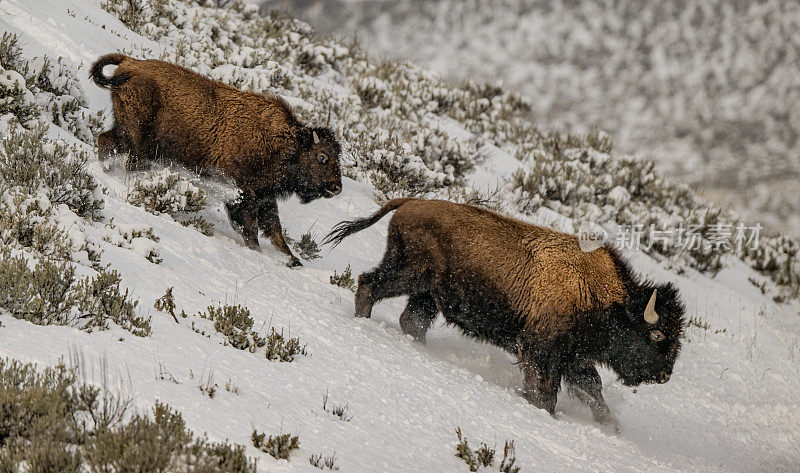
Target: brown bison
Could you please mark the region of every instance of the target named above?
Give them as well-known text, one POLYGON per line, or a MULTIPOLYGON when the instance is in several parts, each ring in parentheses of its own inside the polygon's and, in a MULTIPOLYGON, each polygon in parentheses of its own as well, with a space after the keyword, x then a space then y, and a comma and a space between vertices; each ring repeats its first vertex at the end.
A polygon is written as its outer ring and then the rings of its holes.
POLYGON ((518 221, 479 207, 434 200, 402 198, 388 201, 374 216, 338 224, 324 241, 338 244, 347 236, 371 226, 388 213, 396 210, 389 224, 387 248, 379 267, 360 276, 355 301, 356 317, 370 317, 373 305, 384 298, 409 295, 408 303, 400 318, 401 329, 421 341, 440 310, 447 322, 460 327, 465 334, 496 345, 518 356, 524 379, 524 396, 533 404, 553 414, 562 376, 571 393, 589 405, 596 421, 618 427, 603 398, 601 379, 594 364, 610 366, 628 386, 651 382, 664 383, 669 379, 681 345, 684 309, 674 285, 639 281, 624 260, 610 246, 583 252, 575 236, 518 221))
POLYGON ((292 267, 301 265, 284 240, 278 215, 277 199, 296 193, 304 204, 320 197, 333 197, 341 192, 342 186, 339 162, 340 146, 330 129, 305 126, 297 118, 288 104, 277 96, 241 91, 173 64, 156 60, 136 60, 121 54, 110 54, 102 57, 91 66, 90 76, 97 85, 111 90, 115 123, 112 129, 98 135, 98 154, 102 160, 115 150, 129 153, 129 169, 141 161, 161 159, 178 162, 198 172, 217 172, 233 180, 241 192, 240 198, 226 205, 231 220, 238 229, 248 247, 259 250, 258 229, 262 229, 277 247, 290 256, 292 267), (108 65, 118 65, 112 77, 104 76, 103 68, 108 65))

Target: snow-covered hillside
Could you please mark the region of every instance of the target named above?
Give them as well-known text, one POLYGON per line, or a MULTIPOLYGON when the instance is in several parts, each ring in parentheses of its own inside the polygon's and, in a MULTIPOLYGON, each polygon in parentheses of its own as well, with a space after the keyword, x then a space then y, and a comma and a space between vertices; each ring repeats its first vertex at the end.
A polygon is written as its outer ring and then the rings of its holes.
POLYGON ((365 0, 264 0, 264 9, 280 8, 311 21, 329 35, 359 37, 360 43, 374 55, 411 60, 458 82, 465 79, 499 81, 535 98, 535 118, 566 130, 588 130, 597 125, 611 134, 621 149, 655 160, 663 171, 701 189, 709 197, 777 230, 799 235, 800 127, 797 96, 800 46, 796 32, 800 14, 797 2, 778 0, 761 1, 707 0, 637 4, 628 1, 494 0, 365 0))
POLYGON ((33 129, 37 120, 48 125, 45 154, 55 139, 71 146, 68 156, 88 155, 87 170, 100 186, 90 199, 103 199, 103 206, 86 210, 51 193, 45 201, 38 189, 10 189, 0 180, 1 204, 36 213, 36 222, 51 222, 69 239, 38 243, 3 232, 1 261, 21 255, 30 264, 60 258, 83 276, 94 277, 107 269, 120 272, 122 286, 139 302, 134 315, 150 319, 147 336, 112 323, 81 331, 82 322, 39 326, 0 308, 0 356, 51 367, 62 359, 86 381, 132 398, 136 411, 146 412, 159 400, 178 410, 194 432, 245 446, 261 472, 318 471, 308 461, 311 454, 334 455, 341 472, 469 471, 455 454, 457 426, 476 448, 482 441, 501 450, 505 440, 514 439, 520 471, 797 471, 800 464, 800 305, 795 297, 800 268, 790 251, 797 242, 765 240, 771 247, 752 254, 625 252, 636 270, 655 280, 674 282, 681 290, 691 322, 672 379, 665 384, 624 388, 610 371, 602 371, 606 400, 621 422, 619 436, 593 423, 588 408, 562 394, 555 420, 520 397, 521 377, 512 355, 467 339, 438 320, 424 346, 405 338, 398 326, 403 300, 377 304, 372 320, 354 319, 352 291, 329 283, 349 265, 354 276, 374 266, 383 254, 387 219, 295 269, 286 268, 285 257, 262 238, 263 254, 246 249, 224 215, 223 200, 233 191, 224 182, 193 180, 208 196, 198 215, 214 226, 210 237, 166 214, 156 215, 128 202, 135 183, 150 180, 146 172, 124 173, 121 162, 99 163, 90 135, 98 130, 92 114, 110 110, 109 94, 88 81, 88 65, 102 54, 121 50, 138 57, 165 58, 243 88, 281 92, 307 121, 323 124, 327 118, 343 143, 344 190, 340 196, 303 205, 293 197, 279 206, 283 227, 295 241, 308 232, 319 240, 335 223, 372 212, 383 197, 413 193, 483 203, 525 220, 572 231, 574 222, 591 219, 612 227, 645 218, 711 224, 710 218, 735 218, 708 205, 683 187, 656 176, 645 162, 612 154, 604 136, 560 137, 526 126, 529 99, 476 84, 454 90, 430 73, 406 64, 370 64, 358 50, 313 36, 308 25, 285 18, 258 18, 253 7, 214 8, 176 0, 152 2, 132 17, 128 0, 56 0, 2 0, 0 26, 18 37, 24 57, 41 80, 25 81, 24 71, 3 72, 3 137, 33 129), (267 360, 263 347, 253 352, 227 345, 212 321, 194 314, 220 304, 246 305, 262 338, 272 326, 306 345, 307 354, 287 363, 267 360), (281 461, 253 447, 252 431, 298 435, 300 449, 281 461), (172 286, 178 321, 152 306, 172 286), (33 121, 17 125, 10 118, 23 113, 17 103, 38 104, 33 121), (346 405, 351 417, 346 421, 322 408, 327 393, 327 407, 346 405), (43 57, 61 58, 63 68, 42 72, 43 57), (605 199, 611 187, 630 200, 616 203, 605 199), (614 182, 590 181, 589 174, 614 173, 614 182), (565 184, 574 177, 599 192, 565 184), (28 196, 25 207, 13 198, 15 192, 28 196))

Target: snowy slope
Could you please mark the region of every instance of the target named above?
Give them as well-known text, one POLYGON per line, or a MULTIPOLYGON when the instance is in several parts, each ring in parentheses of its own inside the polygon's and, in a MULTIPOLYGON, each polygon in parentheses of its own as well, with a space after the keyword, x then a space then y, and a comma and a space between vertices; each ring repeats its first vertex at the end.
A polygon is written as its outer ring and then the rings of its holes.
MULTIPOLYGON (((764 278, 738 262, 712 279, 690 270, 680 276, 666 270, 642 253, 629 254, 635 268, 653 279, 674 281, 680 288, 690 316, 706 320, 714 330, 691 327, 669 384, 626 389, 608 372, 602 372, 607 401, 620 420, 622 434, 616 436, 593 425, 588 409, 562 395, 556 419, 526 403, 518 393, 522 380, 510 354, 466 339, 438 320, 424 347, 405 338, 398 328, 401 299, 377 305, 372 320, 353 319, 352 293, 327 282, 330 275, 350 264, 355 275, 375 265, 383 253, 387 219, 295 270, 284 267, 284 257, 262 239, 263 254, 245 249, 225 219, 221 201, 212 198, 207 214, 217 228, 213 238, 125 203, 126 175, 104 172, 94 157, 90 169, 108 189, 104 215, 122 223, 151 225, 160 238, 161 264, 154 265, 137 253, 110 245, 103 246, 102 262, 117 270, 140 302, 139 311, 152 317, 153 335, 139 339, 120 329, 88 334, 71 328, 33 325, 0 312, 0 355, 51 366, 62 357, 76 359, 89 382, 106 384, 133 396, 139 409, 146 409, 158 398, 182 412, 192 430, 247 445, 249 454, 259 459, 259 471, 317 471, 306 460, 311 453, 335 453, 343 472, 467 471, 465 464, 454 456, 457 425, 471 441, 502 445, 505 439, 516 439, 518 463, 524 471, 797 471, 800 464, 800 323, 795 306, 776 305, 747 280, 764 278), (178 307, 191 315, 216 302, 241 303, 249 308, 258 327, 283 327, 308 345, 309 356, 287 363, 268 362, 263 356, 221 345, 219 336, 203 337, 190 328, 192 321, 199 329, 210 322, 190 315, 178 323, 150 307, 172 285, 178 307), (254 428, 268 433, 287 432, 300 434, 300 450, 287 463, 253 449, 248 437, 254 428), (349 404, 353 419, 344 423, 322 410, 322 396, 327 390, 333 402, 349 404), (211 376, 222 387, 212 400, 197 388, 211 376), (168 370, 178 383, 157 379, 160 370, 168 370), (229 380, 241 390, 237 395, 222 388, 229 380)), ((100 54, 137 45, 159 54, 161 46, 133 33, 91 0, 4 0, 0 6, 0 22, 5 30, 21 33, 27 54, 61 56, 77 68, 93 107, 110 109, 107 95, 86 79, 87 66, 100 54)), ((345 177, 343 194, 334 199, 302 205, 294 198, 280 205, 282 223, 292 237, 310 230, 320 236, 339 220, 365 215, 377 208, 369 185, 345 177)), ((516 169, 515 160, 496 149, 487 151, 491 158, 467 177, 477 188, 500 182, 516 169)), ((552 223, 552 214, 541 210, 536 221, 552 223)))

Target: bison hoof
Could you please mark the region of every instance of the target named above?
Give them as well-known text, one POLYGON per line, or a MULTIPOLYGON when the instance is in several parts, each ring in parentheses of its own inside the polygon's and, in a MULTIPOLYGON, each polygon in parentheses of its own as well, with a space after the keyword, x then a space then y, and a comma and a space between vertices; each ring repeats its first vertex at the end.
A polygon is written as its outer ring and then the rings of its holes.
POLYGON ((298 267, 302 267, 303 265, 299 259, 295 258, 293 258, 288 264, 287 262, 287 267, 291 268, 298 267))
POLYGON ((614 417, 608 417, 601 419, 596 419, 601 425, 609 429, 616 434, 620 434, 620 430, 618 422, 614 417))

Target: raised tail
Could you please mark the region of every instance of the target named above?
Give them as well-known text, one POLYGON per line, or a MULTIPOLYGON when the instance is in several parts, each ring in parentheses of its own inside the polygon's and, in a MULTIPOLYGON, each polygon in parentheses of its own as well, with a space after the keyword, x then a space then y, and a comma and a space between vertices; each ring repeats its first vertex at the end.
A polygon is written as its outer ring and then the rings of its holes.
POLYGON ((117 65, 129 58, 125 55, 117 53, 112 53, 101 57, 91 66, 90 73, 91 79, 99 86, 103 88, 108 88, 121 85, 129 79, 131 75, 127 73, 116 74, 110 77, 108 77, 103 74, 103 68, 108 65, 117 65))
POLYGON ((334 226, 331 232, 323 239, 323 244, 332 243, 334 248, 345 238, 369 227, 377 222, 388 213, 400 207, 408 201, 419 199, 408 197, 391 199, 379 209, 377 212, 370 216, 349 221, 343 221, 334 226))

